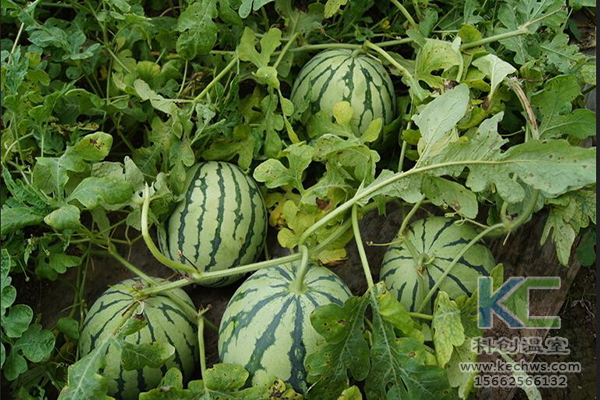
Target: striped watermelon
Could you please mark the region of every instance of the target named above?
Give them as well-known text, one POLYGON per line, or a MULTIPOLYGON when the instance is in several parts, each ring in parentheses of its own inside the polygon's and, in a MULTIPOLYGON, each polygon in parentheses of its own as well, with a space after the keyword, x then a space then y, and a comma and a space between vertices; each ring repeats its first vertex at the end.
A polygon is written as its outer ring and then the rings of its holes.
MULTIPOLYGON (((178 367, 182 372, 186 380, 190 378, 197 362, 198 347, 196 322, 183 312, 180 307, 167 296, 160 295, 145 299, 138 309, 142 311, 148 322, 146 326, 135 334, 126 337, 127 342, 136 343, 166 342, 175 347, 175 355, 160 368, 147 367, 137 371, 125 371, 121 368, 120 351, 114 346, 109 347, 106 365, 100 374, 109 380, 109 395, 126 400, 137 399, 140 391, 149 390, 157 386, 165 372, 171 367, 178 367)), ((141 289, 145 285, 138 279, 129 279, 111 287, 101 295, 91 307, 83 323, 78 346, 80 357, 85 356, 113 331, 119 322, 121 316, 134 301, 135 286, 141 289)), ((176 289, 171 292, 193 307, 193 302, 182 289, 176 289)))
POLYGON ((256 272, 241 285, 230 300, 222 317, 219 332, 218 350, 222 362, 241 364, 252 374, 254 383, 262 382, 269 377, 274 376, 288 382, 297 390, 306 390, 304 362, 305 356, 315 350, 317 341, 322 337, 313 329, 310 320, 310 313, 318 306, 334 303, 340 305, 352 294, 336 274, 323 267, 311 265, 305 277, 306 290, 300 294, 290 291, 290 283, 295 279, 299 264, 285 264, 263 269, 256 272))
MULTIPOLYGON (((422 256, 423 260, 431 260, 428 264, 418 267, 412 256, 405 246, 390 246, 385 254, 380 274, 388 289, 397 296, 398 300, 411 311, 416 311, 424 297, 465 245, 477 235, 477 231, 469 224, 456 225, 454 220, 441 217, 430 217, 415 222, 409 226, 405 240, 409 241, 422 256)), ((477 280, 479 276, 488 276, 495 263, 494 258, 487 246, 483 242, 478 242, 467 251, 438 288, 448 293, 450 297, 454 299, 462 295, 470 296, 477 287, 477 280)), ((434 297, 428 307, 430 312, 434 297)))
POLYGON ((334 105, 341 101, 349 102, 353 110, 352 124, 362 134, 374 119, 382 118, 384 125, 391 123, 394 118, 395 108, 395 96, 392 82, 386 70, 379 61, 364 54, 357 54, 354 50, 342 49, 335 49, 321 52, 314 57, 303 67, 294 83, 291 96, 292 101, 297 107, 307 95, 310 100, 310 111, 312 115, 322 110, 332 114, 334 105))
MULTIPOLYGON (((166 237, 161 238, 163 252, 168 254, 172 259, 187 264, 191 263, 201 271, 211 271, 222 270, 256 261, 263 247, 267 226, 267 217, 265 204, 261 193, 255 182, 239 168, 233 164, 225 162, 207 162, 193 165, 187 175, 185 198, 179 203, 167 222, 166 237)), ((242 277, 238 275, 207 282, 203 286, 221 286, 229 284, 242 277)))

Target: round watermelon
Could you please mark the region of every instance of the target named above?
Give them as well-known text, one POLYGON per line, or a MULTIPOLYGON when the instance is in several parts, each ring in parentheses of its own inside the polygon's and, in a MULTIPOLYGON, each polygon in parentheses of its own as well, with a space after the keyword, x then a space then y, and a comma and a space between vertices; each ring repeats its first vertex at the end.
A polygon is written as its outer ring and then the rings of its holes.
POLYGON ((365 54, 360 54, 352 50, 344 49, 325 50, 316 55, 303 67, 294 83, 291 96, 291 100, 297 108, 307 97, 310 102, 310 116, 322 111, 332 115, 334 104, 343 101, 348 101, 353 111, 352 124, 360 133, 364 132, 373 120, 381 118, 384 125, 391 123, 394 119, 395 107, 395 96, 392 82, 381 62, 365 54))
MULTIPOLYGON (((440 217, 430 217, 415 222, 409 225, 405 240, 410 242, 419 254, 423 265, 418 265, 406 247, 401 244, 396 246, 390 246, 386 252, 383 260, 380 276, 388 288, 409 311, 416 311, 424 298, 454 259, 462 250, 478 233, 470 224, 455 225, 455 220, 440 217)), ((446 291, 452 300, 462 295, 470 296, 477 287, 477 279, 481 276, 489 276, 489 272, 495 265, 494 257, 486 245, 480 241, 473 246, 465 253, 440 285, 439 290, 446 291)), ((430 311, 435 298, 435 294, 426 309, 430 311)))
MULTIPOLYGON (((267 216, 265 204, 260 190, 252 178, 235 165, 227 162, 206 162, 194 165, 188 172, 184 199, 178 204, 166 223, 165 236, 161 236, 161 245, 163 252, 168 254, 172 259, 182 263, 195 266, 199 271, 213 271, 222 270, 256 261, 262 251, 267 228, 267 216)), ((203 286, 221 286, 229 284, 242 277, 237 275, 203 282, 203 286)))
POLYGON ((256 272, 241 285, 230 300, 222 317, 219 332, 218 350, 222 362, 241 364, 252 374, 254 384, 274 376, 288 382, 297 390, 306 390, 304 360, 306 356, 315 350, 317 342, 322 338, 313 328, 310 321, 310 315, 315 308, 328 304, 341 304, 352 295, 348 288, 337 275, 323 267, 311 265, 304 280, 305 290, 301 293, 294 292, 290 286, 298 270, 298 264, 294 263, 265 268, 256 272))
MULTIPOLYGON (((173 366, 180 369, 187 381, 194 371, 198 355, 197 324, 171 299, 164 295, 157 295, 143 300, 136 312, 142 312, 147 321, 147 325, 139 331, 126 337, 125 341, 138 344, 156 342, 167 342, 175 348, 175 354, 160 368, 146 367, 140 370, 126 371, 121 367, 120 349, 110 345, 107 355, 106 364, 99 374, 108 379, 110 395, 123 400, 137 399, 140 392, 155 388, 166 371, 173 366)), ((100 296, 92 306, 83 322, 78 345, 80 357, 84 357, 114 331, 122 316, 133 303, 136 290, 145 287, 139 279, 129 279, 111 287, 100 296)), ((183 290, 176 289, 170 292, 194 308, 193 302, 183 290)))

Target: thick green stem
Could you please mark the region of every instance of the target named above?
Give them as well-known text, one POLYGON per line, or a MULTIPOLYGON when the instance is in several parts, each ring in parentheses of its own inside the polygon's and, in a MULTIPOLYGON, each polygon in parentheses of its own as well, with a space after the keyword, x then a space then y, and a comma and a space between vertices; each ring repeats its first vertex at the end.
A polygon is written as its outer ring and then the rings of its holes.
POLYGON ((422 197, 419 201, 417 201, 403 219, 401 226, 399 230, 399 235, 404 236, 408 225, 410 221, 415 214, 421 206, 423 203, 426 197, 422 197))
POLYGON ((527 29, 523 28, 518 29, 513 31, 507 32, 501 34, 495 35, 476 41, 466 43, 461 46, 461 50, 465 50, 481 46, 487 44, 502 40, 508 39, 513 37, 518 36, 524 35, 529 33, 527 29))
POLYGON ((435 284, 429 291, 419 306, 416 312, 421 312, 429 301, 433 295, 454 267, 467 251, 480 240, 490 232, 494 230, 501 229, 505 227, 503 223, 498 223, 481 232, 467 244, 466 244, 448 266, 445 270, 443 274, 438 278, 435 284))
POLYGON ((137 301, 130 306, 122 316, 118 323, 115 327, 111 333, 112 336, 116 336, 127 321, 134 313, 139 306, 140 303, 137 301))
POLYGON ((408 21, 412 27, 413 28, 418 31, 419 29, 418 25, 412 17, 408 11, 401 3, 396 0, 390 0, 400 11, 408 21))
POLYGON ((298 243, 304 243, 306 239, 316 232, 320 228, 326 225, 334 219, 339 217, 359 201, 370 196, 384 187, 401 179, 417 174, 436 169, 462 165, 493 165, 510 163, 510 160, 504 161, 465 160, 463 161, 454 161, 414 168, 408 171, 398 173, 384 180, 361 191, 357 192, 353 198, 347 201, 306 230, 300 238, 298 243))
POLYGON ((497 41, 503 40, 517 36, 526 35, 532 33, 527 29, 531 26, 563 10, 562 7, 552 12, 535 19, 527 22, 517 28, 516 30, 496 35, 491 36, 474 42, 466 43, 461 46, 461 50, 465 50, 483 45, 497 41))
POLYGON ((287 43, 279 54, 279 55, 273 66, 275 68, 277 68, 280 63, 283 59, 283 58, 290 48, 295 41, 299 34, 298 32, 297 32, 292 35, 287 43))
POLYGON ((202 379, 205 379, 206 377, 205 373, 207 368, 205 352, 204 331, 204 321, 203 312, 198 313, 197 321, 198 331, 199 357, 200 360, 201 374, 202 379))
POLYGON ((408 145, 406 141, 403 141, 401 148, 401 151, 398 164, 398 171, 401 172, 403 171, 403 166, 405 155, 408 145))
POLYGON ((25 23, 21 23, 10 52, 11 56, 15 51, 17 46, 23 31, 25 23))
MULTIPOLYGON (((109 250, 110 254, 127 268, 135 274, 139 276, 150 285, 150 289, 153 288, 162 287, 165 285, 161 285, 152 278, 127 261, 111 247, 109 250)), ((190 318, 196 318, 197 310, 184 301, 169 290, 164 290, 164 294, 167 296, 187 313, 190 318)), ((140 293, 140 296, 149 296, 143 289, 140 293)))
POLYGON ((538 189, 533 189, 532 194, 527 202, 528 203, 523 204, 523 207, 517 218, 516 218, 507 225, 505 225, 505 229, 501 231, 491 232, 486 236, 491 237, 496 237, 507 233, 516 229, 526 222, 533 213, 540 193, 538 189))
POLYGON ((300 267, 295 279, 290 283, 290 291, 297 294, 302 294, 306 290, 306 286, 304 285, 304 281, 309 268, 309 252, 307 247, 303 245, 304 246, 300 246, 300 253, 302 257, 300 267))
POLYGON ((149 188, 146 184, 144 192, 144 201, 142 206, 141 219, 142 236, 147 246, 154 257, 163 264, 173 269, 188 273, 194 278, 199 278, 200 275, 196 268, 180 263, 164 256, 156 246, 152 240, 148 228, 148 218, 150 199, 149 188))
POLYGON ((429 320, 433 320, 433 316, 428 314, 418 313, 414 312, 410 312, 409 315, 414 318, 417 318, 429 320))
POLYGON ((214 77, 212 81, 205 87, 201 93, 192 100, 192 104, 197 102, 207 95, 209 91, 213 88, 216 83, 220 81, 238 62, 238 57, 236 54, 232 59, 218 75, 214 77))
POLYGON ((352 209, 352 223, 354 234, 355 241, 359 254, 364 273, 367 281, 368 288, 371 289, 374 285, 373 277, 372 276, 367 258, 362 240, 358 222, 358 205, 355 204, 352 209))
POLYGON ((382 56, 391 64, 397 69, 401 72, 401 74, 411 81, 415 79, 410 72, 403 66, 399 63, 384 50, 380 46, 376 45, 369 41, 365 41, 364 46, 371 49, 375 51, 382 56))

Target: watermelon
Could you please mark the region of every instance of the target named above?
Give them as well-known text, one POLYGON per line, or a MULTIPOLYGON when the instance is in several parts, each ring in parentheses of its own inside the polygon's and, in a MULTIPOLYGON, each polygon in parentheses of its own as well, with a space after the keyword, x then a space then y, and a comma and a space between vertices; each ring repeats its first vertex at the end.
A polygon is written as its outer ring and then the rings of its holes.
POLYGON ((321 110, 332 115, 334 104, 343 101, 348 101, 353 110, 352 125, 360 133, 364 133, 371 121, 381 117, 384 125, 390 124, 394 120, 395 106, 395 97, 393 84, 387 72, 380 61, 365 54, 360 54, 356 51, 345 49, 335 49, 321 52, 312 58, 301 70, 295 81, 292 89, 291 100, 297 108, 304 102, 306 98, 310 101, 310 114, 314 115, 321 110))
POLYGON ((325 268, 311 264, 304 279, 305 289, 302 293, 295 293, 290 287, 291 282, 295 279, 299 264, 292 263, 265 268, 254 273, 239 287, 230 300, 224 313, 220 324, 218 345, 219 355, 222 362, 243 365, 252 375, 253 382, 258 384, 273 376, 288 382, 297 390, 306 391, 304 360, 306 356, 315 350, 317 342, 322 338, 313 328, 310 321, 310 314, 317 307, 331 303, 340 305, 351 296, 349 289, 336 274, 325 268))
MULTIPOLYGON (((267 228, 267 216, 265 204, 259 188, 253 180, 234 164, 223 162, 207 162, 194 165, 187 173, 185 197, 177 206, 168 220, 164 235, 161 239, 163 252, 169 255, 172 259, 188 265, 192 264, 200 271, 213 271, 222 270, 256 261, 262 251, 267 228)), ((203 286, 223 286, 233 282, 242 276, 237 275, 203 282, 203 286)))
MULTIPOLYGON (((198 352, 197 323, 185 313, 178 304, 165 295, 158 295, 144 300, 137 310, 142 312, 149 323, 138 332, 126 337, 126 341, 133 343, 167 342, 175 348, 175 354, 160 368, 145 367, 141 370, 126 371, 121 368, 120 350, 110 345, 107 355, 106 364, 100 374, 109 381, 109 395, 126 400, 138 398, 139 393, 156 387, 167 370, 174 366, 181 370, 186 380, 190 378, 197 363, 198 352)), ((123 313, 132 305, 136 288, 143 288, 144 284, 137 278, 123 281, 105 291, 92 306, 83 322, 78 345, 80 358, 86 355, 114 331, 123 313)), ((183 290, 176 289, 170 292, 194 308, 193 302, 183 290)))
MULTIPOLYGON (((417 251, 424 262, 419 267, 406 247, 401 244, 388 247, 383 260, 380 276, 388 288, 409 311, 416 311, 426 295, 439 279, 451 262, 478 233, 470 224, 455 225, 455 220, 440 217, 432 217, 419 220, 409 225, 405 240, 410 242, 417 251)), ((480 241, 470 248, 461 258, 441 284, 438 289, 447 292, 451 299, 455 299, 462 295, 470 296, 477 287, 477 279, 481 276, 489 276, 489 272, 495 265, 494 257, 486 245, 480 241)), ((434 295, 426 310, 430 311, 433 303, 434 295)))

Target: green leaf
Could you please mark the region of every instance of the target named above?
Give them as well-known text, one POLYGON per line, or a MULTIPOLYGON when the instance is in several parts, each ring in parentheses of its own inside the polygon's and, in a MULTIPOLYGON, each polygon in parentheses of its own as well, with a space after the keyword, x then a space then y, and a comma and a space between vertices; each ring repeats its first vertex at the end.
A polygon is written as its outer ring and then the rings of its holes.
POLYGON ((417 54, 415 68, 416 74, 415 78, 424 81, 431 87, 441 89, 444 85, 444 81, 442 77, 433 74, 433 72, 441 71, 444 72, 448 71, 453 67, 458 67, 457 74, 452 77, 452 80, 458 80, 462 74, 463 64, 463 59, 459 49, 460 47, 460 39, 454 41, 453 43, 435 39, 427 39, 424 45, 417 54))
POLYGON ((59 158, 38 157, 33 170, 33 184, 44 193, 53 193, 59 196, 61 195, 68 180, 67 169, 64 165, 64 161, 59 158))
POLYGON ((113 336, 100 342, 100 344, 87 355, 68 367, 68 375, 67 384, 61 392, 58 398, 60 400, 77 400, 89 398, 98 399, 104 399, 108 400, 107 391, 108 393, 108 380, 97 372, 105 365, 106 354, 109 347, 114 340, 113 336))
POLYGON ((258 11, 262 7, 267 4, 274 0, 242 0, 241 4, 239 8, 238 12, 241 18, 247 18, 251 11, 258 11))
POLYGON ((159 368, 170 358, 175 354, 175 349, 171 344, 164 342, 158 342, 135 344, 123 340, 120 344, 121 350, 121 360, 122 366, 125 371, 140 370, 146 367, 155 368, 159 368))
POLYGON ((539 130, 541 138, 554 138, 569 135, 581 139, 595 135, 595 126, 596 122, 595 113, 584 109, 579 109, 572 111, 572 103, 577 97, 581 95, 581 89, 574 76, 559 76, 548 81, 544 86, 544 90, 533 95, 531 101, 532 105, 538 109, 541 116, 541 122, 539 130))
POLYGON ((412 119, 420 129, 422 137, 419 143, 419 150, 422 158, 426 158, 438 153, 449 141, 453 137, 447 133, 455 127, 458 122, 466 113, 469 101, 469 90, 467 84, 461 84, 453 89, 446 92, 432 101, 418 114, 412 117, 412 119))
POLYGON ((478 203, 476 195, 459 183, 442 178, 436 177, 427 177, 423 180, 422 189, 423 193, 434 205, 446 208, 450 207, 464 217, 473 219, 477 216, 478 210, 478 203))
POLYGON ((213 140, 208 148, 202 153, 202 157, 207 160, 231 160, 237 156, 237 164, 244 170, 248 170, 253 159, 255 144, 255 139, 250 132, 249 127, 238 126, 234 129, 233 138, 220 137, 213 140))
POLYGON ((576 255, 578 260, 582 266, 588 267, 594 265, 596 260, 596 235, 594 230, 590 230, 585 233, 580 244, 577 249, 576 255))
POLYGON ((348 298, 343 307, 332 304, 317 308, 311 315, 311 322, 316 331, 325 338, 326 344, 322 345, 315 353, 307 355, 305 362, 307 373, 307 381, 312 384, 311 395, 318 399, 327 400, 335 400, 349 384, 348 371, 356 381, 362 381, 367 377, 370 368, 369 353, 369 348, 364 336, 364 314, 369 302, 369 296, 348 298))
POLYGON ((511 147, 505 153, 500 153, 500 147, 506 142, 497 132, 497 122, 503 118, 501 113, 484 121, 475 133, 450 143, 436 155, 419 161, 422 165, 443 164, 451 163, 457 165, 431 170, 437 176, 447 174, 457 176, 464 170, 463 161, 470 169, 466 185, 475 192, 480 192, 494 186, 501 197, 510 203, 517 203, 523 200, 525 193, 523 188, 513 180, 514 175, 533 188, 538 189, 547 197, 555 197, 568 191, 578 189, 595 182, 595 148, 586 149, 570 145, 566 140, 533 140, 511 147))
POLYGON ((292 0, 276 0, 275 4, 275 8, 279 15, 283 17, 289 36, 296 32, 304 34, 308 33, 321 27, 324 16, 324 4, 314 3, 309 4, 306 12, 300 10, 292 7, 292 0))
POLYGON ((74 229, 80 227, 80 209, 73 205, 65 205, 49 214, 44 218, 44 222, 48 225, 57 230, 74 229))
POLYGON ((218 13, 215 0, 206 0, 204 1, 194 2, 187 6, 179 16, 177 23, 177 31, 180 32, 176 44, 176 51, 189 61, 199 55, 208 54, 213 48, 217 39, 218 27, 212 20, 217 17, 218 13))
POLYGON ((59 274, 62 274, 66 272, 67 268, 78 266, 80 265, 81 261, 80 257, 64 254, 60 248, 53 248, 54 252, 52 252, 48 255, 38 257, 35 272, 39 277, 51 280, 56 280, 59 274))
MULTIPOLYGON (((152 106, 156 109, 170 115, 176 115, 178 110, 178 109, 175 103, 165 98, 161 95, 152 90, 148 84, 144 81, 140 79, 136 79, 133 85, 136 92, 140 99, 144 101, 149 100, 152 106)), ((199 2, 194 4, 200 4, 199 2)))
POLYGON ((29 207, 11 207, 3 204, 1 211, 0 219, 3 221, 0 228, 1 235, 5 235, 12 232, 18 231, 25 227, 40 224, 44 219, 44 215, 38 213, 38 211, 29 207))
POLYGON ((13 351, 21 351, 24 356, 31 361, 36 363, 40 362, 50 355, 54 348, 55 338, 51 332, 47 330, 43 330, 40 324, 35 323, 29 326, 27 330, 23 334, 13 345, 13 351))
POLYGON ((69 148, 65 153, 65 157, 76 156, 86 161, 95 162, 101 161, 109 154, 113 141, 113 137, 109 134, 102 132, 97 132, 85 136, 77 142, 74 146, 69 148))
POLYGON ((379 196, 385 196, 397 198, 400 198, 409 203, 415 203, 422 199, 423 195, 420 190, 422 183, 422 175, 411 175, 407 176, 403 179, 394 182, 381 187, 376 190, 373 189, 397 175, 392 171, 384 169, 370 185, 360 188, 355 195, 362 195, 366 191, 372 192, 360 200, 357 204, 365 205, 373 198, 379 196))
POLYGON ((465 341, 464 329, 461 320, 461 311, 458 307, 455 301, 451 300, 446 292, 440 291, 437 295, 434 308, 432 327, 434 333, 433 340, 435 347, 438 364, 443 367, 449 362, 455 347, 461 346, 465 341))
POLYGON ((235 364, 220 363, 213 365, 213 367, 207 370, 204 379, 205 386, 211 390, 216 391, 230 392, 233 391, 238 390, 244 386, 249 374, 243 367, 235 364))
POLYGON ((17 379, 20 375, 28 370, 27 362, 24 357, 19 354, 16 350, 12 349, 8 354, 4 363, 2 371, 3 373, 3 377, 9 381, 13 381, 17 379))
POLYGON ((183 390, 183 375, 175 366, 169 369, 156 388, 139 395, 139 400, 186 400, 196 398, 189 390, 183 390))
POLYGON ((337 123, 341 125, 349 125, 351 121, 353 113, 353 110, 349 102, 345 101, 340 101, 334 105, 333 110, 333 115, 335 118, 337 123))
POLYGON ((351 386, 343 391, 340 395, 337 400, 362 400, 363 398, 359 388, 356 386, 351 386))
POLYGON ((327 3, 325 4, 324 13, 324 17, 326 18, 330 18, 336 14, 342 6, 346 5, 348 1, 349 0, 327 0, 327 3))
POLYGON ((478 371, 471 372, 461 371, 460 366, 461 363, 474 363, 477 359, 477 354, 471 350, 471 342, 468 338, 461 346, 456 347, 450 359, 446 368, 449 382, 452 387, 458 388, 458 393, 461 399, 467 399, 473 387, 475 378, 478 374, 478 371))
POLYGON ((260 53, 255 49, 256 40, 256 36, 253 30, 245 26, 245 28, 237 50, 240 60, 252 62, 255 66, 259 68, 268 66, 272 53, 280 46, 282 33, 278 28, 272 28, 260 39, 261 49, 260 53))
POLYGON ((381 290, 377 297, 378 303, 378 311, 382 318, 396 327, 406 335, 415 338, 422 342, 424 338, 422 333, 412 319, 408 311, 389 290, 381 290))
POLYGON ((588 57, 584 54, 580 52, 579 48, 575 45, 569 44, 570 38, 566 33, 560 33, 553 36, 551 40, 547 40, 540 46, 543 51, 548 63, 556 68, 560 73, 572 73, 572 69, 579 64, 585 62, 588 57))
POLYGON ((263 66, 258 69, 256 73, 254 73, 259 82, 266 84, 276 89, 279 89, 280 83, 277 77, 278 73, 276 68, 269 66, 263 66))
POLYGON ((88 177, 83 180, 74 190, 69 196, 68 201, 78 200, 86 209, 91 209, 102 206, 110 210, 110 206, 118 205, 126 202, 132 197, 133 193, 131 185, 125 180, 110 178, 106 178, 88 177))
POLYGON ((510 64, 504 61, 498 57, 492 54, 488 54, 475 60, 472 64, 491 79, 491 89, 489 94, 489 98, 493 97, 494 92, 500 84, 507 76, 516 72, 517 70, 510 64))
POLYGON ((75 319, 68 317, 62 317, 57 321, 56 325, 56 329, 70 338, 75 341, 79 339, 79 323, 75 319))
POLYGON ((287 185, 291 185, 301 191, 304 191, 302 181, 304 172, 311 162, 314 152, 313 148, 303 143, 299 143, 290 146, 281 153, 288 159, 289 167, 285 167, 279 160, 274 159, 270 159, 257 166, 253 175, 256 180, 260 182, 264 182, 268 188, 274 188, 287 185))
POLYGON ((376 298, 369 292, 364 296, 370 298, 370 304, 373 311, 373 325, 371 355, 371 368, 365 384, 365 391, 368 398, 412 398, 447 399, 452 397, 446 373, 443 369, 437 366, 424 365, 420 364, 415 360, 402 353, 397 345, 393 325, 382 318, 376 298))
POLYGON ((596 223, 596 197, 595 190, 583 189, 576 191, 570 192, 554 199, 548 199, 547 201, 550 205, 550 212, 540 240, 541 245, 545 243, 551 232, 556 249, 558 258, 561 263, 566 266, 568 265, 571 253, 571 249, 576 237, 583 228, 596 223))
POLYGON ((2 327, 6 335, 11 338, 19 338, 27 330, 33 318, 33 310, 28 305, 18 304, 11 307, 10 308, 7 315, 2 317, 2 327))
POLYGON ((580 72, 584 82, 589 85, 596 85, 596 63, 591 63, 593 64, 587 64, 583 66, 582 67, 580 72))

